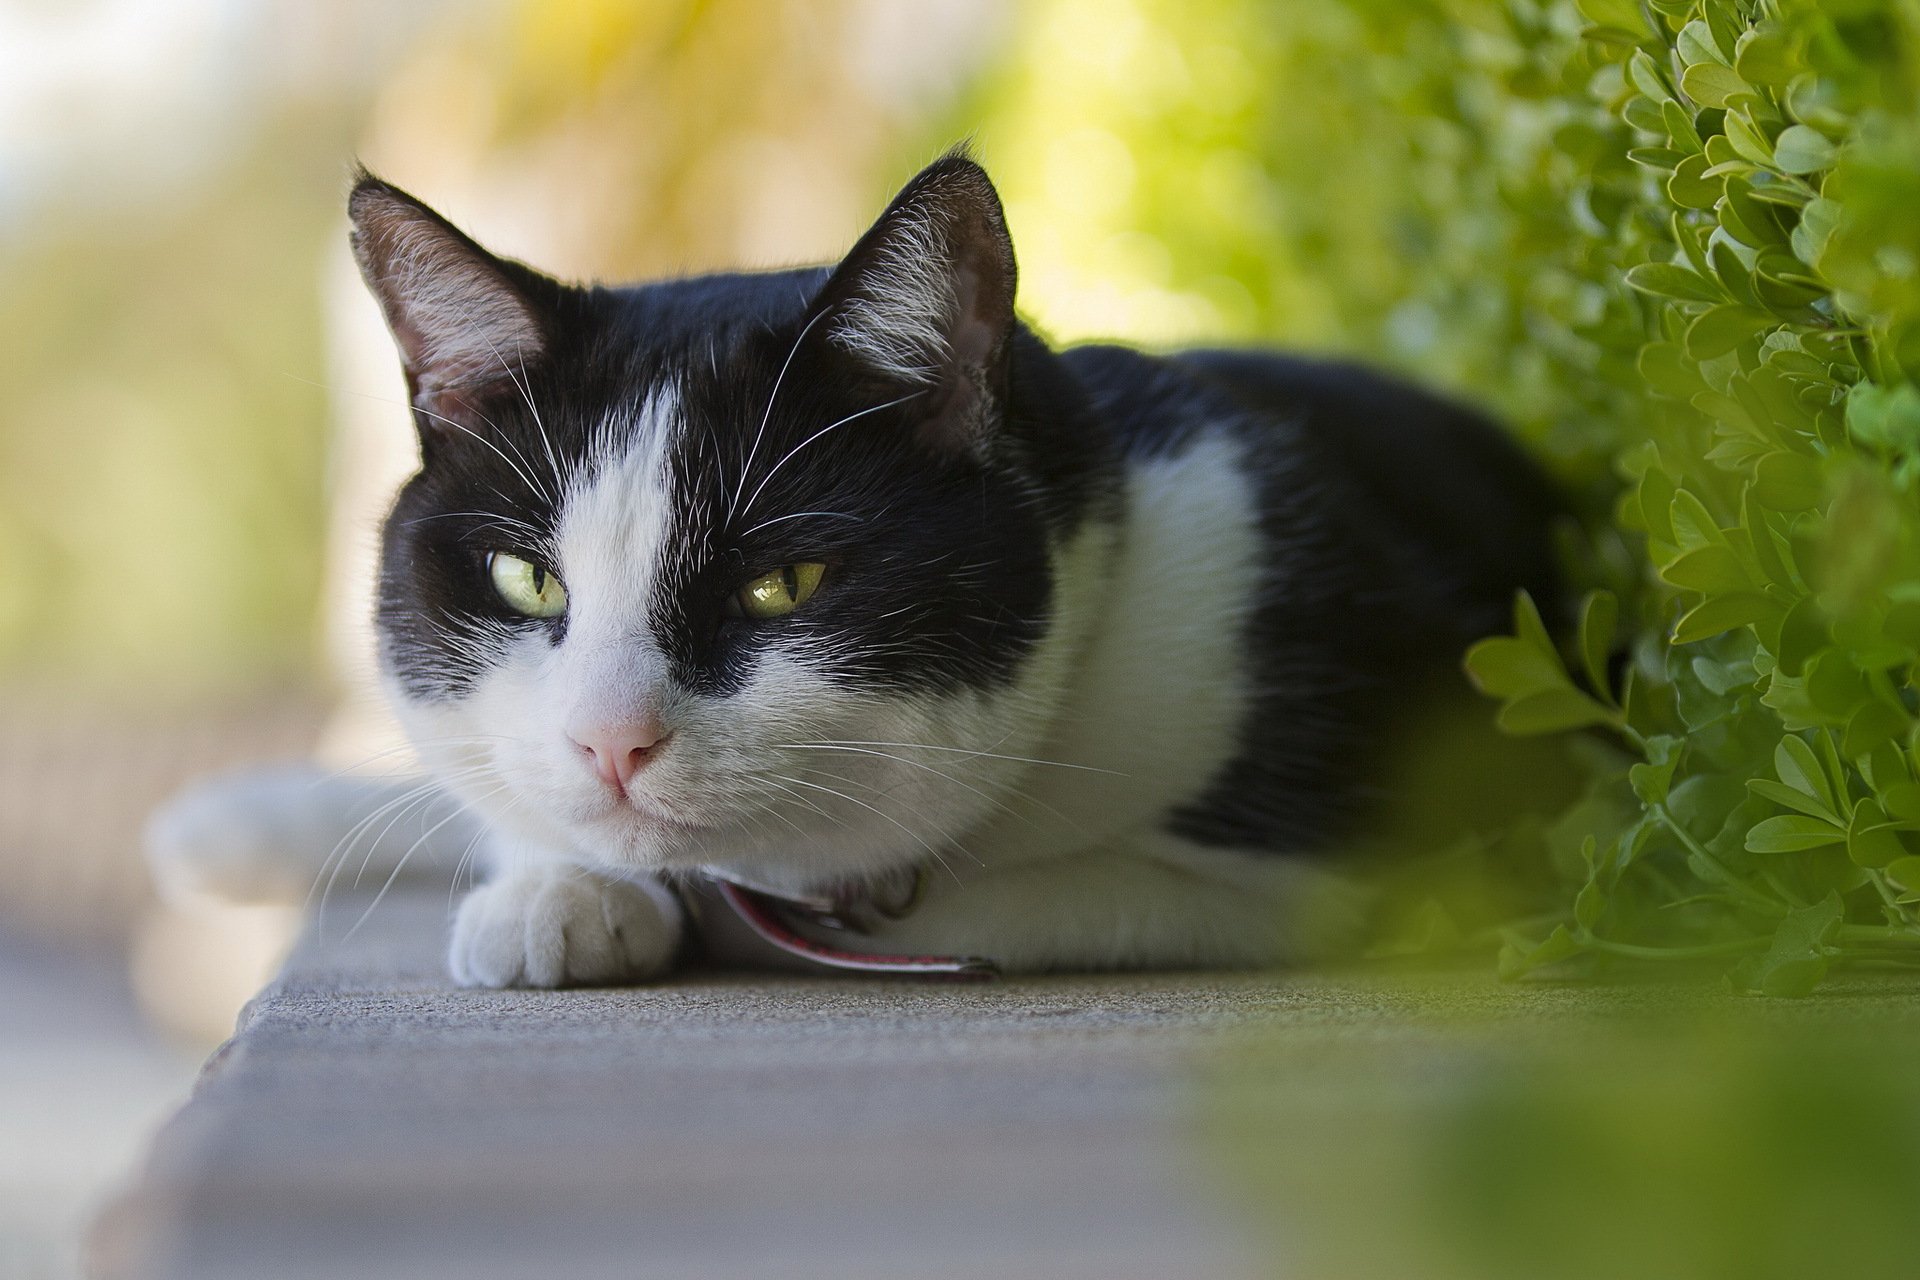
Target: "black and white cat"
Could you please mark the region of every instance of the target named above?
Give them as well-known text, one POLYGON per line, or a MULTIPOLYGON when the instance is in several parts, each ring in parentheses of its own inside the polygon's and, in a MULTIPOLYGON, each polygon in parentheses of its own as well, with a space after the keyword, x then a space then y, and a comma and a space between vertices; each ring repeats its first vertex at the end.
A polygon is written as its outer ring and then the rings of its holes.
POLYGON ((1381 802, 1394 735, 1414 690, 1456 683, 1465 644, 1502 627, 1515 589, 1552 597, 1551 490, 1494 428, 1473 413, 1355 368, 1228 350, 1153 356, 1113 345, 1054 350, 1015 316, 1015 259, 994 187, 977 163, 956 152, 919 173, 837 266, 674 280, 629 288, 571 287, 488 253, 412 197, 364 175, 350 198, 355 253, 399 343, 423 457, 386 524, 376 619, 392 701, 427 767, 483 820, 491 877, 460 904, 449 959, 461 983, 541 986, 647 978, 671 966, 689 927, 680 883, 718 876, 797 900, 931 872, 912 911, 877 914, 846 949, 987 956, 1009 971, 1268 964, 1318 954, 1353 934, 1361 899, 1331 857, 1381 802))

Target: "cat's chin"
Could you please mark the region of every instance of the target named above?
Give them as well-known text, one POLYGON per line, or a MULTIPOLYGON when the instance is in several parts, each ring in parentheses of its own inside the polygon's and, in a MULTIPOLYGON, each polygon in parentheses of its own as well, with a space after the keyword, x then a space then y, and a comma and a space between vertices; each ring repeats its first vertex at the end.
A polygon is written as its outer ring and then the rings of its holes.
POLYGON ((656 871, 690 870, 700 864, 725 824, 699 820, 670 811, 658 803, 643 799, 628 801, 610 801, 590 814, 576 815, 571 823, 577 844, 593 852, 602 861, 612 865, 656 871))

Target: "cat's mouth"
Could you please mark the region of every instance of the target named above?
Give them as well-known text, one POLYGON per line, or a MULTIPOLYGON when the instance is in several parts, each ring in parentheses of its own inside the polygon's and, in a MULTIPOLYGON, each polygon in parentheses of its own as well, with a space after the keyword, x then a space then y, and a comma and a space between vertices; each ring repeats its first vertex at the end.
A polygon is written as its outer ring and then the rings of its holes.
POLYGON ((605 818, 655 833, 691 834, 710 828, 711 822, 683 811, 671 803, 657 796, 629 791, 616 798, 609 795, 605 818))

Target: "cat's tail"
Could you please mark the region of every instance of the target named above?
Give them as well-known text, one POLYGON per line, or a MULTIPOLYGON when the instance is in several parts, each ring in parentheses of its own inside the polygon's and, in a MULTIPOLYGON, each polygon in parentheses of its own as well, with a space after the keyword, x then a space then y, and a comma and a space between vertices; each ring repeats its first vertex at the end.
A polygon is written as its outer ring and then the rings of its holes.
POLYGON ((151 815, 144 837, 148 863, 160 893, 176 902, 209 897, 237 903, 316 903, 351 886, 379 889, 393 879, 449 884, 481 839, 481 824, 450 795, 423 777, 379 778, 331 772, 313 764, 246 769, 200 781, 180 792, 151 815))

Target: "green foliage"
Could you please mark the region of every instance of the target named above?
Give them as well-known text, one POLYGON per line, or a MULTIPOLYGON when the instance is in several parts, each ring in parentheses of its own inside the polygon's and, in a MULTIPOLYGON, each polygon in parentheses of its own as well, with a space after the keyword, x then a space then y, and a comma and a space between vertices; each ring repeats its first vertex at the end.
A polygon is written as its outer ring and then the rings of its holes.
MULTIPOLYGON (((1509 975, 1646 961, 1717 960, 1744 990, 1805 991, 1835 964, 1920 960, 1920 815, 1914 662, 1920 655, 1920 510, 1920 10, 1902 0, 1132 0, 1116 7, 1041 0, 989 94, 982 135, 1025 251, 1022 302, 1067 339, 1116 324, 1174 339, 1240 333, 1392 363, 1493 404, 1556 470, 1585 511, 1584 614, 1563 654, 1525 602, 1513 634, 1481 645, 1469 662, 1509 732, 1612 738, 1616 754, 1573 743, 1593 764, 1587 795, 1540 830, 1497 833, 1495 863, 1531 838, 1531 866, 1559 879, 1557 910, 1512 931, 1501 961, 1509 975), (1104 301, 1115 280, 1173 319, 1157 330, 1104 301), (1086 276, 1052 280, 1047 264, 1080 252, 1086 276), (1107 157, 1087 181, 1065 182, 1080 154, 1107 157)), ((1480 940, 1482 920, 1512 908, 1492 875, 1476 912, 1415 899, 1389 952, 1480 940)))
POLYGON ((1618 605, 1609 590, 1589 595, 1573 673, 1524 599, 1513 637, 1485 641, 1469 655, 1469 673, 1500 705, 1501 727, 1522 734, 1602 725, 1631 753, 1595 790, 1631 791, 1617 826, 1589 832, 1564 915, 1542 942, 1516 933, 1502 954, 1503 973, 1620 957, 1654 960, 1736 955, 1735 987, 1775 995, 1806 994, 1838 963, 1909 964, 1920 959, 1920 719, 1920 503, 1920 162, 1920 16, 1909 6, 1863 0, 1835 7, 1804 0, 1653 0, 1647 7, 1582 0, 1589 24, 1568 56, 1589 96, 1615 117, 1592 161, 1622 155, 1639 172, 1574 253, 1609 267, 1595 279, 1630 306, 1635 324, 1596 336, 1616 361, 1631 358, 1649 396, 1617 424, 1613 462, 1623 485, 1613 517, 1646 569, 1626 583, 1629 662, 1617 683, 1605 669, 1618 605))

